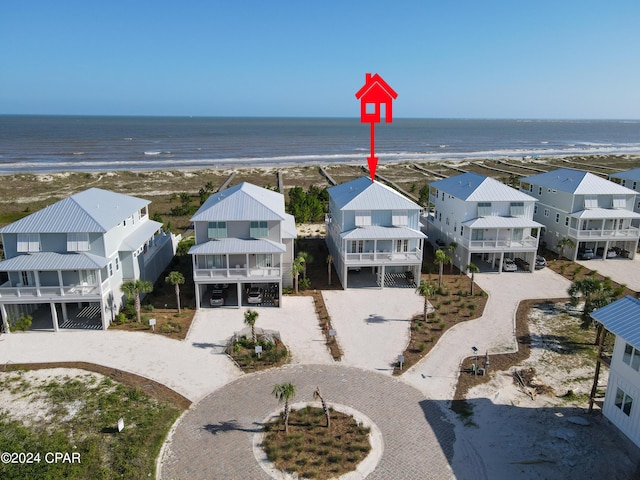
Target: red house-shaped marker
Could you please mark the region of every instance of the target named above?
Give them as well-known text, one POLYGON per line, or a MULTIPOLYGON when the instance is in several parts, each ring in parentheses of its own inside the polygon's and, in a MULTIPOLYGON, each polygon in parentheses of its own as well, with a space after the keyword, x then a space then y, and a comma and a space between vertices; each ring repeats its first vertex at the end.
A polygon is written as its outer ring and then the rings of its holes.
POLYGON ((397 98, 397 93, 377 74, 372 75, 367 72, 365 85, 356 93, 356 98, 361 101, 361 123, 379 123, 381 120, 381 105, 385 106, 385 119, 386 123, 392 123, 392 101, 397 98))

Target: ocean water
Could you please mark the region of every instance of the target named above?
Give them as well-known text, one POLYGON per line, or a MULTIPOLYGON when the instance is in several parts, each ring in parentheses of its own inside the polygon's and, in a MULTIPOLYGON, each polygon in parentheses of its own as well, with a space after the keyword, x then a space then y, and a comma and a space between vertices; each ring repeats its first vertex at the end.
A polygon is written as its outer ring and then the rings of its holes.
MULTIPOLYGON (((370 149, 369 124, 363 124, 356 118, 260 118, 29 116, 0 115, 0 174, 75 171, 146 170, 208 168, 227 168, 231 166, 265 166, 302 164, 365 163, 370 149)), ((492 120, 460 119, 394 119, 393 123, 375 125, 375 151, 381 162, 516 158, 528 156, 556 156, 612 154, 640 154, 640 120, 492 120)))

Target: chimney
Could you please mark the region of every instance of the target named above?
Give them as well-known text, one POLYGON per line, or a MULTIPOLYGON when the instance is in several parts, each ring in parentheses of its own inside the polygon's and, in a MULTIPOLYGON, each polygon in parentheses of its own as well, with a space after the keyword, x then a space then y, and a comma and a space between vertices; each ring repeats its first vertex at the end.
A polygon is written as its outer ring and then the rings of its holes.
POLYGON ((372 73, 366 73, 366 82, 365 82, 366 84, 370 83, 372 75, 370 74, 372 73))

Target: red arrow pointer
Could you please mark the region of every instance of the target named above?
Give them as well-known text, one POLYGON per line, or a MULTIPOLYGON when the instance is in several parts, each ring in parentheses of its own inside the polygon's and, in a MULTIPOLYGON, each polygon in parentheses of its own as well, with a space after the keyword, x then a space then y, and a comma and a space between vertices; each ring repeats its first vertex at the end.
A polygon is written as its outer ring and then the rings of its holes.
POLYGON ((374 137, 374 122, 370 122, 370 127, 371 152, 371 156, 367 158, 368 164, 369 169, 372 182, 375 180, 375 176, 378 160, 374 153, 374 144, 375 146, 374 137))

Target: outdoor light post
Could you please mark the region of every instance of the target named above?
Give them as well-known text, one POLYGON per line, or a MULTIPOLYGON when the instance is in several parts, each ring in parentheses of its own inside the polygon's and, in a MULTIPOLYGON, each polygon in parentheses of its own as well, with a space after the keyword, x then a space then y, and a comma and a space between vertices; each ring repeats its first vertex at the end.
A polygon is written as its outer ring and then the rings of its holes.
POLYGON ((477 375, 478 365, 477 363, 478 361, 478 357, 477 354, 478 350, 475 346, 471 346, 472 350, 475 355, 475 362, 474 375, 478 376, 477 375))

